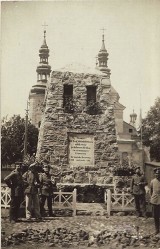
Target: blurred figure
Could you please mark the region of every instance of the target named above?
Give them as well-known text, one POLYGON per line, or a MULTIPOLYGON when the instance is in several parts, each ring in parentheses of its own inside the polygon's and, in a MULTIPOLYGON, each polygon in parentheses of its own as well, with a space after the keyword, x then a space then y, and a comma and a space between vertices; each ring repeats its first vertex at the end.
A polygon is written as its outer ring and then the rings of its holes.
POLYGON ((40 205, 39 200, 38 189, 40 186, 39 176, 36 167, 36 162, 32 164, 29 167, 28 171, 24 173, 23 178, 24 183, 26 187, 25 191, 24 192, 26 196, 26 217, 29 221, 32 217, 32 207, 36 219, 39 220, 41 219, 40 210, 40 205))
POLYGON ((156 177, 152 180, 150 185, 151 189, 151 203, 153 207, 153 214, 155 226, 155 234, 158 234, 160 231, 160 221, 159 223, 160 215, 160 170, 159 168, 154 170, 155 176, 156 177))
POLYGON ((141 167, 137 167, 135 173, 136 174, 132 177, 130 189, 132 194, 133 194, 135 202, 135 206, 137 215, 137 217, 147 217, 146 214, 146 206, 145 191, 145 187, 147 184, 145 180, 144 175, 141 173, 140 168, 141 167))
POLYGON ((10 211, 10 221, 11 223, 15 223, 17 221, 20 207, 21 202, 23 201, 24 195, 23 181, 22 176, 22 163, 16 163, 16 168, 7 176, 6 176, 4 180, 8 187, 11 188, 11 194, 10 211))

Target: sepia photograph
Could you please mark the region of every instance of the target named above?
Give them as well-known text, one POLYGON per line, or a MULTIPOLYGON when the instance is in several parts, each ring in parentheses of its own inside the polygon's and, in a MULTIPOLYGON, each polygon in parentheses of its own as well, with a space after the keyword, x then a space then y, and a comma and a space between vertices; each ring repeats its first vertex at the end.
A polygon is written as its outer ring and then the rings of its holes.
POLYGON ((33 249, 66 248, 75 249, 98 248, 107 249, 160 248, 160 0, 78 0, 36 1, 1 1, 1 249, 33 249))

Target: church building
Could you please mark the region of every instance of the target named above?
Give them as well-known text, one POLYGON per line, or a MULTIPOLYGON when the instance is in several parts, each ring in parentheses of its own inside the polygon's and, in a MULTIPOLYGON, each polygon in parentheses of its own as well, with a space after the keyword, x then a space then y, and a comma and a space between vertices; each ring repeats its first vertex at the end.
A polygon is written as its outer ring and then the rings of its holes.
POLYGON ((127 162, 129 166, 133 164, 143 165, 143 154, 140 145, 140 141, 135 127, 136 113, 131 114, 131 123, 129 124, 123 120, 123 112, 125 108, 119 101, 119 95, 112 85, 110 79, 111 71, 108 67, 108 53, 105 47, 104 34, 102 36, 102 45, 97 56, 98 60, 96 68, 90 68, 73 65, 70 65, 60 70, 50 72, 52 67, 48 64, 49 50, 46 41, 46 31, 44 31, 44 39, 43 44, 39 50, 40 62, 37 68, 37 82, 32 88, 29 95, 30 103, 29 117, 34 125, 39 128, 39 136, 36 156, 38 160, 47 158, 50 163, 53 167, 64 169, 72 169, 76 168, 80 169, 101 171, 102 169, 106 172, 127 162))

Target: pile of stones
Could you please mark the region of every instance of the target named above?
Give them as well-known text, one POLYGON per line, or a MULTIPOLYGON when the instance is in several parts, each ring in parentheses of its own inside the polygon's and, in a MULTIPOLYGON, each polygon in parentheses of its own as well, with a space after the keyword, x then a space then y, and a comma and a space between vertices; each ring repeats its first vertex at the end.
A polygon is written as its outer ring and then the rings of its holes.
POLYGON ((132 231, 112 231, 108 229, 101 231, 88 232, 84 230, 79 230, 78 228, 70 229, 60 227, 55 229, 38 230, 29 228, 24 229, 20 232, 16 233, 12 233, 9 237, 2 236, 2 246, 6 247, 11 245, 14 246, 25 243, 29 243, 34 245, 39 243, 49 247, 54 247, 59 246, 65 248, 73 247, 83 245, 81 246, 85 246, 92 247, 92 246, 97 247, 105 245, 110 246, 109 248, 126 248, 129 246, 140 248, 144 246, 150 248, 160 248, 160 235, 155 236, 151 235, 143 235, 137 234, 132 231))

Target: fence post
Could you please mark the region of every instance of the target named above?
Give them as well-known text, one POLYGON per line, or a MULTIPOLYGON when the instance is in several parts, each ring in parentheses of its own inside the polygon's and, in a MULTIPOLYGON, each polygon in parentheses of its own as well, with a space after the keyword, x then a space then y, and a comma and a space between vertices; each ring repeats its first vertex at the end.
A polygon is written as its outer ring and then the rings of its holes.
POLYGON ((8 201, 7 200, 8 194, 8 190, 6 186, 4 193, 5 191, 5 201, 4 206, 5 204, 5 210, 7 207, 8 201))
POLYGON ((124 190, 122 190, 122 211, 124 211, 124 207, 125 195, 124 190))
POLYGON ((27 211, 28 201, 28 197, 26 193, 25 198, 25 216, 27 219, 27 211))
POLYGON ((77 194, 77 190, 76 187, 73 191, 73 216, 76 216, 76 198, 77 194))
POLYGON ((107 191, 107 212, 110 217, 111 209, 111 192, 109 188, 107 191))
POLYGON ((62 192, 60 188, 59 193, 59 206, 61 203, 61 198, 62 192))
POLYGON ((107 204, 107 190, 105 188, 104 195, 104 203, 107 204))

